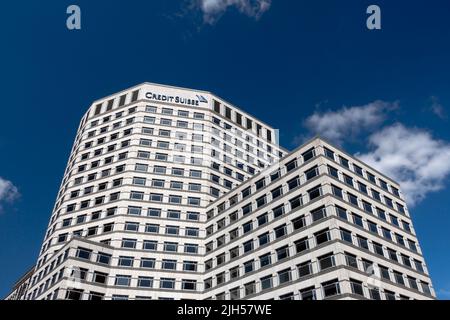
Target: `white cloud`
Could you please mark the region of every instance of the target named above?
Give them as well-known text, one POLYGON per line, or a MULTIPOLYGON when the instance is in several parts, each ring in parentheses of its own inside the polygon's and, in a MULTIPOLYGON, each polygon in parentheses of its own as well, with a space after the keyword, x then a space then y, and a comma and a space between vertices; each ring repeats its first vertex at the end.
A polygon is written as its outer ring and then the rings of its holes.
POLYGON ((0 213, 2 210, 1 202, 11 203, 19 197, 20 195, 16 186, 14 186, 12 182, 7 180, 0 177, 0 213))
POLYGON ((440 103, 438 98, 434 96, 432 96, 431 99, 432 104, 431 105, 430 110, 437 116, 442 119, 447 119, 447 115, 445 110, 442 104, 440 103))
POLYGON ((331 141, 340 145, 345 140, 352 139, 362 132, 372 129, 383 123, 386 119, 387 113, 392 110, 397 108, 397 103, 391 103, 378 100, 371 103, 361 106, 342 107, 341 109, 334 111, 328 111, 324 113, 316 112, 304 121, 304 125, 310 133, 319 135, 331 141))
POLYGON ((233 7, 237 8, 240 12, 257 19, 265 12, 270 8, 271 4, 271 0, 196 0, 198 6, 203 13, 203 18, 206 23, 213 24, 228 8, 233 7))
POLYGON ((450 174, 450 143, 433 138, 431 134, 425 130, 414 128, 408 128, 401 124, 397 123, 372 134, 369 139, 369 152, 355 155, 363 161, 400 183, 403 192, 407 200, 408 204, 413 206, 424 199, 428 193, 440 190, 445 187, 445 183, 450 174))

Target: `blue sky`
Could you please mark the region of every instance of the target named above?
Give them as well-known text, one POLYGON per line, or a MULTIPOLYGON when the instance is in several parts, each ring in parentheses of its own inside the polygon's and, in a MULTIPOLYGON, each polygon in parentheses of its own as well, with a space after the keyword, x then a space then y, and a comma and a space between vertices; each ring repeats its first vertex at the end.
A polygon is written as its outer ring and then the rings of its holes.
POLYGON ((290 149, 310 135, 320 133, 405 183, 412 206, 410 210, 438 297, 450 299, 450 212, 449 169, 450 157, 450 60, 450 3, 446 0, 432 0, 426 2, 349 0, 343 1, 272 1, 266 0, 234 1, 235 5, 221 6, 219 0, 192 1, 105 1, 16 1, 2 5, 0 21, 0 97, 0 296, 5 295, 15 280, 35 262, 80 118, 93 100, 145 81, 209 90, 230 101, 275 127, 281 129, 281 145, 290 149), (68 31, 65 25, 67 6, 74 3, 82 8, 82 27, 81 31, 68 31), (366 28, 366 7, 374 2, 380 6, 382 14, 382 30, 370 31, 366 28), (395 156, 405 154, 405 162, 395 156))

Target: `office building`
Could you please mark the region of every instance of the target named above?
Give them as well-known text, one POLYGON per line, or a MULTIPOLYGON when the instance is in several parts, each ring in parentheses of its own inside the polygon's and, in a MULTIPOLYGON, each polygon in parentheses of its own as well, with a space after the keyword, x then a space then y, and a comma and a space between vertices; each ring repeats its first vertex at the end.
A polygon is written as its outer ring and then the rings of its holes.
POLYGON ((277 130, 209 92, 145 83, 94 102, 83 117, 80 124, 37 262, 23 299, 115 299, 365 299, 434 299, 435 295, 406 204, 397 183, 322 139, 315 138, 291 152, 279 146, 277 130))

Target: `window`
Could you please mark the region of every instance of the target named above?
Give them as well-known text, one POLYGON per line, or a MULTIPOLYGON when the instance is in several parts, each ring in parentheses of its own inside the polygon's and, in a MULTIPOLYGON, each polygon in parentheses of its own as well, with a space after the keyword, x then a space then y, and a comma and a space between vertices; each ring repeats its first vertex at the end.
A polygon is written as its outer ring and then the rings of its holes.
POLYGON ((248 295, 254 294, 256 291, 256 284, 253 280, 253 282, 248 283, 244 285, 244 289, 246 297, 248 295))
POLYGON ((381 277, 384 279, 390 280, 390 276, 389 269, 387 267, 379 265, 380 273, 381 273, 381 277))
POLYGON ((316 244, 318 245, 322 244, 331 240, 330 230, 326 229, 315 233, 314 236, 316 240, 316 244))
POLYGON ((259 180, 255 183, 256 189, 257 190, 258 190, 264 187, 265 187, 265 178, 263 178, 259 180))
POLYGON ((314 148, 312 148, 303 153, 302 154, 303 161, 306 162, 312 159, 315 155, 314 148))
POLYGON ((329 253, 318 258, 318 262, 320 267, 320 270, 325 270, 334 266, 335 264, 335 259, 333 254, 331 253, 329 253))
POLYGON ((188 205, 197 206, 201 205, 200 204, 200 198, 192 197, 188 197, 188 205))
POLYGON ((87 249, 79 247, 77 250, 76 256, 79 258, 87 260, 91 260, 90 259, 92 253, 92 250, 87 249))
POLYGON ((143 268, 153 269, 155 266, 155 259, 151 258, 141 258, 141 260, 140 267, 143 268))
POLYGON ((161 188, 163 188, 165 183, 165 181, 164 180, 154 179, 152 181, 152 187, 161 188))
POLYGON ((372 208, 371 204, 365 201, 362 201, 363 207, 366 212, 370 214, 373 214, 372 208))
POLYGON ((164 195, 160 194, 151 193, 150 196, 150 201, 158 202, 162 202, 163 198, 163 196, 164 195))
POLYGON ((130 199, 135 200, 143 200, 144 198, 144 193, 142 192, 135 191, 131 191, 130 195, 130 199))
POLYGON ((163 259, 161 263, 161 265, 162 269, 169 270, 176 270, 176 266, 177 264, 176 260, 173 260, 163 259))
POLYGON ((184 246, 184 252, 187 253, 191 253, 196 254, 198 251, 198 245, 196 244, 192 244, 186 243, 184 246))
POLYGON ((347 168, 349 168, 349 161, 345 158, 341 156, 339 156, 339 161, 341 164, 343 166, 347 168))
POLYGON ((276 249, 277 257, 278 260, 281 260, 289 257, 289 250, 288 246, 283 246, 283 247, 276 249))
POLYGON ((363 287, 362 288, 362 283, 361 281, 353 280, 355 279, 350 279, 350 283, 352 291, 352 293, 357 295, 364 296, 363 287))
POLYGON ((338 170, 333 167, 329 166, 328 165, 328 170, 329 174, 337 179, 339 179, 339 177, 338 170))
POLYGON ((338 217, 342 218, 340 219, 348 220, 347 215, 347 213, 345 209, 341 207, 337 206, 335 206, 338 217))
POLYGON ((267 213, 262 215, 261 215, 257 217, 258 225, 259 226, 261 226, 267 223, 268 221, 268 217, 267 213))
POLYGON ((365 238, 359 235, 357 235, 357 240, 359 247, 363 248, 368 250, 369 249, 368 242, 367 238, 365 238))
POLYGON ((164 251, 173 252, 177 252, 178 244, 173 242, 164 242, 164 251))
POLYGON ((279 284, 282 284, 291 281, 291 270, 289 269, 284 269, 286 270, 279 271, 278 274, 279 284))
POLYGON ((159 233, 159 225, 155 224, 146 224, 145 232, 150 233, 159 233))
POLYGON ((120 256, 119 259, 118 265, 121 266, 128 267, 132 267, 133 265, 134 260, 133 257, 124 256, 120 256))
POLYGON ((278 170, 274 172, 270 175, 271 182, 275 181, 276 180, 281 177, 281 173, 280 170, 278 170))
POLYGON ((271 254, 269 253, 264 255, 263 255, 259 257, 260 261, 260 266, 261 268, 271 264, 271 254))
POLYGON ((102 284, 106 284, 107 278, 108 278, 108 274, 107 273, 103 273, 101 272, 95 271, 93 275, 93 277, 92 281, 96 283, 102 284))
POLYGON ((321 186, 317 186, 307 191, 309 196, 310 201, 315 199, 321 196, 322 195, 322 191, 321 186))
POLYGON ((362 217, 356 214, 352 214, 353 222, 355 224, 362 228, 364 227, 363 222, 363 221, 362 217))
POLYGON ((343 197, 342 189, 336 186, 332 185, 332 191, 333 195, 342 199, 343 197))
POLYGON ((373 222, 369 220, 367 222, 369 229, 369 231, 375 234, 378 234, 378 229, 377 225, 373 222))
POLYGON ((66 299, 69 300, 81 300, 84 291, 81 289, 68 289, 66 293, 66 299))
POLYGON ((138 279, 137 286, 140 287, 150 288, 153 287, 153 279, 154 278, 150 277, 139 276, 138 279))
POLYGON ((265 195, 261 197, 260 196, 257 200, 256 198, 256 202, 257 208, 258 208, 266 204, 267 202, 266 196, 265 195))
POLYGON ((300 290, 300 296, 301 300, 309 301, 310 300, 316 300, 316 292, 314 287, 312 286, 313 287, 308 287, 300 290))
POLYGON ((357 259, 355 255, 345 252, 344 255, 345 253, 346 264, 351 267, 358 269, 357 259))
POLYGON ((325 147, 324 148, 325 156, 328 158, 332 159, 333 161, 334 159, 334 152, 329 149, 325 147))
POLYGON ((282 194, 282 186, 280 186, 276 188, 271 191, 272 197, 273 200, 281 196, 282 194))
POLYGON ((396 242, 402 246, 405 246, 405 244, 403 236, 399 234, 395 233, 396 242))
POLYGON ((253 240, 250 240, 248 241, 243 244, 244 252, 245 253, 250 251, 253 250, 253 240))
POLYGON ((311 215, 313 222, 320 220, 326 217, 326 212, 325 207, 322 206, 322 207, 316 209, 312 211, 311 210, 311 215))
POLYGON ((295 210, 293 209, 300 207, 302 204, 302 196, 300 195, 298 196, 293 198, 289 200, 291 208, 291 210, 295 210))
POLYGON ((292 179, 287 182, 289 190, 292 190, 296 188, 300 185, 299 177, 298 176, 292 179))
POLYGON ((354 172, 360 176, 362 177, 363 176, 363 172, 362 168, 354 164, 353 163, 354 172))
POLYGON ((244 234, 252 230, 253 229, 253 225, 252 221, 248 222, 243 225, 243 232, 244 234))
POLYGON ((367 187, 366 185, 360 182, 358 182, 358 188, 360 191, 361 192, 365 194, 368 194, 367 187))
POLYGON ((374 252, 379 255, 384 256, 384 253, 382 245, 378 243, 374 242, 372 242, 374 248, 374 252))
POLYGON ((132 231, 137 232, 139 228, 139 223, 131 222, 126 222, 125 225, 125 230, 128 231, 132 231))
POLYGON ((109 265, 112 257, 110 254, 106 254, 106 253, 99 252, 97 255, 97 262, 101 264, 109 265))
POLYGON ((175 285, 175 279, 169 278, 161 278, 160 281, 160 288, 165 289, 174 289, 175 285))
POLYGON ((275 219, 276 218, 284 214, 284 205, 279 205, 281 206, 278 206, 271 211, 273 211, 273 215, 275 219))
POLYGON ((117 275, 115 281, 115 285, 120 286, 130 286, 131 276, 121 275, 117 275))
POLYGON ((244 199, 248 197, 251 193, 251 187, 248 187, 242 191, 242 199, 244 199))
POLYGON ((179 233, 179 227, 177 226, 166 226, 166 232, 164 233, 171 235, 178 235, 179 233))
POLYGON ((284 224, 279 226, 274 229, 275 237, 277 239, 286 235, 287 234, 286 225, 284 224))
POLYGON ((183 261, 183 270, 186 271, 197 271, 197 262, 191 261, 183 261))
POLYGON ((344 182, 348 185, 352 187, 353 187, 353 178, 345 174, 343 174, 344 178, 344 182))
POLYGON ((372 197, 376 200, 381 202, 381 197, 379 192, 375 190, 372 189, 371 191, 372 195, 372 197))
POLYGON ((400 190, 392 186, 391 187, 392 192, 395 196, 400 197, 399 191, 400 190))
POLYGON ((356 196, 350 193, 347 193, 348 199, 349 202, 355 206, 358 206, 358 200, 356 196))
POLYGON ((248 273, 254 271, 254 260, 251 260, 244 263, 244 273, 248 273))
POLYGON ((328 281, 321 284, 323 291, 324 296, 325 298, 333 296, 340 294, 340 287, 338 279, 333 279, 335 280, 328 281))
POLYGON ((303 238, 298 240, 294 242, 294 243, 296 250, 297 253, 300 253, 309 249, 309 245, 308 238, 306 237, 303 238))
POLYGON ((292 220, 292 223, 294 230, 297 230, 302 228, 306 226, 305 216, 303 215, 292 220))
POLYGON ((270 242, 270 236, 269 232, 265 232, 267 233, 263 233, 262 235, 258 236, 259 242, 259 246, 262 246, 270 242))
POLYGON ((196 280, 192 280, 182 279, 182 290, 196 290, 196 280))
POLYGON ((248 204, 243 207, 242 206, 242 211, 243 215, 247 215, 247 214, 251 213, 252 209, 252 204, 250 203, 248 204))
POLYGON ((268 276, 266 276, 260 279, 261 286, 261 290, 265 290, 271 288, 272 288, 273 284, 272 280, 272 276, 270 275, 268 276))
POLYGON ((137 240, 135 239, 123 239, 122 242, 122 248, 134 248, 132 249, 136 248, 136 246, 137 240))
POLYGON ((405 282, 403 276, 400 272, 395 271, 393 272, 396 283, 403 285, 405 285, 405 282))
POLYGON ((396 300, 395 293, 391 291, 385 289, 384 292, 386 300, 396 300))
POLYGON ((341 232, 341 236, 342 240, 347 242, 349 243, 353 243, 351 232, 345 229, 342 229, 341 227, 340 232, 341 232))

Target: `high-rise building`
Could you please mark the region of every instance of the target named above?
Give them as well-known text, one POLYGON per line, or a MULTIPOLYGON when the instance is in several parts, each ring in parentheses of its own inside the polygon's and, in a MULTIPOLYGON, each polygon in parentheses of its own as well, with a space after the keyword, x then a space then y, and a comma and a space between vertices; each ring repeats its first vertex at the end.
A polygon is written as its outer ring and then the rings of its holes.
POLYGON ((407 299, 433 299, 435 295, 399 184, 318 137, 291 152, 279 147, 277 130, 209 92, 145 83, 95 102, 82 118, 38 259, 25 294, 24 299, 324 299, 332 298, 407 299))

